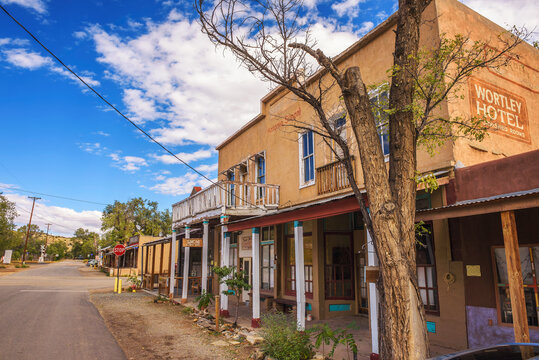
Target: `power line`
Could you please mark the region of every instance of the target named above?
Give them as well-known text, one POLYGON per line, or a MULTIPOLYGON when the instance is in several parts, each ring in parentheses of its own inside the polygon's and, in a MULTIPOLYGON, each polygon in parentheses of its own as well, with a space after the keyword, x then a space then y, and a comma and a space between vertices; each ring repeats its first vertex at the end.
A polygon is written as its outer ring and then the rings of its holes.
POLYGON ((203 178, 212 184, 220 188, 231 195, 240 200, 243 201, 252 206, 263 209, 263 208, 246 200, 241 198, 233 192, 220 185, 212 180, 180 158, 175 154, 159 142, 125 115, 83 79, 61 60, 39 40, 23 25, 8 12, 4 6, 0 5, 0 8, 18 25, 34 40, 60 64, 80 81, 91 91, 110 107, 118 114, 126 120, 139 131, 160 147, 166 152, 175 158, 203 178))
POLYGON ((4 186, 0 185, 0 188, 7 189, 29 193, 45 196, 58 198, 73 201, 81 202, 100 205, 104 205, 106 206, 110 204, 101 203, 87 200, 85 200, 72 198, 58 195, 54 195, 38 192, 12 187, 4 186))

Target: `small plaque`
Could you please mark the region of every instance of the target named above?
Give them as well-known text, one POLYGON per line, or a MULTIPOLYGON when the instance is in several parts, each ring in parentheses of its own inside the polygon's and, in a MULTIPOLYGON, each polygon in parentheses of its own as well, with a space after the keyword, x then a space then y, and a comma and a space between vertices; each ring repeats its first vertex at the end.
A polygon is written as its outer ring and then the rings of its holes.
POLYGON ((379 267, 375 266, 366 266, 365 269, 365 281, 368 283, 375 283, 378 281, 379 277, 379 267))
POLYGON ((481 277, 481 272, 480 265, 466 265, 466 273, 468 277, 481 277))
POLYGON ((183 247, 201 247, 203 246, 203 242, 202 238, 184 238, 183 241, 183 247))

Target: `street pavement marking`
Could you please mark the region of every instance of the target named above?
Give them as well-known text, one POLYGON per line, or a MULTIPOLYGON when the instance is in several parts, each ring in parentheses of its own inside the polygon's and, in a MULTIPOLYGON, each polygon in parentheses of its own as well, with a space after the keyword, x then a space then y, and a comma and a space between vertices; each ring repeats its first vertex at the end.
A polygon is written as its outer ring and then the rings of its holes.
POLYGON ((52 289, 47 289, 33 290, 27 289, 29 290, 18 290, 21 292, 57 292, 76 293, 85 293, 89 291, 85 290, 70 290, 52 289))

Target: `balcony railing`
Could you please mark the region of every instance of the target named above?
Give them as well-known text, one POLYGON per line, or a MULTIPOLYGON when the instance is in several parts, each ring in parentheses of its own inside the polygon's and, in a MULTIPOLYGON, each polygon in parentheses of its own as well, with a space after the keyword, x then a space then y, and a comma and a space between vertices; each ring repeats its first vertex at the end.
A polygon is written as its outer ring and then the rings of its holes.
POLYGON ((204 189, 184 200, 173 205, 173 221, 175 222, 190 218, 194 218, 198 215, 217 211, 224 214, 228 212, 234 213, 234 210, 254 210, 275 209, 279 204, 279 185, 225 181, 219 181, 219 182, 204 189))
MULTIPOLYGON (((345 165, 338 161, 336 161, 317 168, 316 170, 317 172, 316 176, 318 187, 318 193, 319 195, 337 191, 345 189, 351 186, 350 185, 347 175, 345 165)), ((352 168, 354 168, 354 160, 352 157, 352 168)))

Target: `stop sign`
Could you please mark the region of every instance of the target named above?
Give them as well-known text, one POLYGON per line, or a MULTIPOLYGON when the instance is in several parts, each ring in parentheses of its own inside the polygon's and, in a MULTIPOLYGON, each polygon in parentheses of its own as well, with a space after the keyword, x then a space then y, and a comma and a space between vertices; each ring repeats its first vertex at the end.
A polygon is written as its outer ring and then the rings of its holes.
POLYGON ((124 254, 126 250, 124 245, 120 244, 119 244, 114 247, 113 251, 116 256, 120 256, 124 254))

